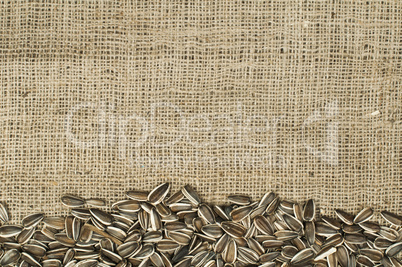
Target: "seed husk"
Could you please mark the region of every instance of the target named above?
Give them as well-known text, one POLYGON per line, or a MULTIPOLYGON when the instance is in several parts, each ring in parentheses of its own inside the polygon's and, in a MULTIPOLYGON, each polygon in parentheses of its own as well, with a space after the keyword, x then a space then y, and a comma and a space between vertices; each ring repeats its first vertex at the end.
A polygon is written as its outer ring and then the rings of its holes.
POLYGON ((229 235, 236 238, 242 237, 246 233, 247 229, 242 225, 238 223, 229 221, 225 221, 220 224, 221 228, 229 235))
POLYGON ((43 220, 44 216, 42 213, 36 213, 27 216, 23 218, 22 223, 23 227, 26 228, 30 228, 34 227, 38 224, 43 220))
POLYGON ((86 199, 85 202, 87 205, 97 207, 102 207, 106 206, 106 202, 104 200, 96 198, 92 198, 90 199, 86 199))
POLYGON ((189 185, 185 185, 182 189, 182 192, 185 197, 192 203, 196 206, 198 206, 201 202, 201 201, 198 195, 193 188, 189 185))
POLYGON ((1 201, 0 204, 0 220, 4 222, 5 223, 9 221, 9 217, 8 212, 5 206, 1 201))
POLYGON ((92 216, 98 221, 104 225, 111 225, 113 221, 113 216, 101 210, 94 208, 92 208, 89 210, 92 216))
POLYGON ((19 235, 23 229, 21 226, 11 225, 4 225, 0 227, 0 237, 4 238, 13 237, 19 235))
POLYGON ((234 204, 245 206, 250 204, 251 202, 250 197, 242 195, 231 195, 229 196, 228 197, 228 201, 234 204))
POLYGON ((354 224, 359 224, 367 221, 371 219, 374 213, 372 209, 367 207, 360 211, 355 217, 353 221, 354 224))
POLYGON ((7 266, 12 264, 18 261, 20 257, 20 252, 16 249, 11 249, 4 253, 4 254, 0 261, 0 265, 3 266, 7 266))
POLYGON ((349 225, 353 225, 354 221, 354 216, 351 214, 339 209, 336 209, 335 211, 339 219, 345 223, 349 225))
POLYGON ((381 215, 387 222, 396 226, 402 226, 402 216, 386 211, 381 211, 381 215))
POLYGON ((265 216, 259 215, 254 218, 254 224, 257 229, 263 233, 267 235, 273 235, 274 231, 273 227, 269 220, 264 217, 265 216))
POLYGON ((65 195, 61 197, 61 200, 64 205, 71 208, 77 208, 81 207, 85 204, 85 200, 79 197, 71 195, 65 195))
POLYGON ((303 219, 306 221, 311 221, 315 219, 316 212, 316 208, 315 203, 313 199, 309 199, 306 203, 303 210, 303 219))
POLYGON ((168 183, 164 183, 154 188, 148 195, 148 201, 154 205, 155 205, 163 201, 166 196, 169 192, 170 188, 170 184, 168 183))
POLYGON ((224 261, 231 264, 235 262, 237 257, 237 246, 236 242, 232 239, 230 240, 229 240, 225 249, 222 254, 222 257, 224 261))
POLYGON ((233 221, 238 222, 239 222, 246 218, 250 213, 253 209, 251 206, 242 206, 232 210, 230 214, 230 217, 231 215, 233 221))

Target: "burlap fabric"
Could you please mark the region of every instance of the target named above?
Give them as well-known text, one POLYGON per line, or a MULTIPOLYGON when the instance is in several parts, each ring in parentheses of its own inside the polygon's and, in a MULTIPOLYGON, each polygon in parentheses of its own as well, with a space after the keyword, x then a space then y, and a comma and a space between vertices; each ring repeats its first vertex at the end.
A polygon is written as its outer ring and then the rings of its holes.
POLYGON ((67 211, 58 200, 66 192, 86 197, 100 197, 111 201, 124 197, 125 190, 134 189, 148 190, 163 181, 171 181, 174 190, 187 183, 192 184, 206 202, 223 202, 228 194, 241 193, 257 198, 267 191, 273 190, 283 197, 298 201, 314 198, 326 214, 339 207, 354 212, 365 206, 401 213, 402 194, 401 71, 402 1, 167 1, 163 0, 126 2, 103 0, 99 1, 0 1, 0 130, 1 200, 7 202, 14 222, 30 212, 42 211, 48 214, 63 214, 67 211))

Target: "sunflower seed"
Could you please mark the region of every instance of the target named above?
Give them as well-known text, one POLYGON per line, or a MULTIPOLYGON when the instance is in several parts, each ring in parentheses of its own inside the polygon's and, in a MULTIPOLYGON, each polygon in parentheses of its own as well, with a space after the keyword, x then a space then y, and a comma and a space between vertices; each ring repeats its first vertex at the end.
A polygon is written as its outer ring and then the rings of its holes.
POLYGON ((317 261, 321 260, 338 251, 337 250, 335 247, 331 246, 325 246, 327 247, 323 247, 315 256, 314 260, 317 261))
POLYGON ((155 205, 163 201, 163 200, 169 192, 170 188, 170 184, 168 183, 164 183, 154 188, 148 195, 148 201, 155 205))
POLYGON ((128 191, 126 194, 128 198, 133 199, 131 200, 142 201, 147 201, 148 199, 148 192, 140 191, 128 191))
POLYGON ((230 263, 234 263, 237 257, 237 246, 236 242, 232 239, 230 240, 229 240, 225 249, 222 253, 222 257, 225 262, 230 263))
POLYGON ((245 227, 238 223, 229 221, 225 221, 220 224, 220 225, 223 230, 229 235, 236 238, 242 237, 246 232, 247 230, 245 227))
POLYGON ((311 199, 306 202, 306 203, 303 210, 303 219, 306 221, 311 221, 315 219, 316 211, 315 203, 313 199, 311 199))
POLYGON ((101 210, 94 208, 92 208, 89 210, 91 214, 96 220, 105 225, 111 225, 113 221, 113 216, 101 210))
POLYGON ((234 204, 241 205, 245 206, 250 204, 251 202, 250 197, 242 195, 232 195, 228 196, 228 201, 234 204))
POLYGON ((374 213, 372 209, 370 208, 365 208, 359 212, 355 217, 353 221, 353 223, 358 224, 365 222, 371 219, 374 213))
POLYGON ((32 214, 27 216, 23 218, 22 223, 23 227, 25 228, 29 228, 34 227, 41 222, 44 217, 45 216, 41 213, 35 213, 37 214, 32 214))
POLYGON ((90 198, 92 199, 87 199, 86 198, 85 203, 90 206, 101 207, 106 206, 106 202, 104 200, 95 198, 90 198))
POLYGON ((353 215, 346 212, 342 210, 338 209, 335 210, 335 211, 339 219, 340 219, 345 223, 349 225, 353 225, 354 217, 353 215))
POLYGON ((7 238, 7 237, 11 237, 19 235, 23 229, 22 227, 13 225, 4 225, 0 227, 0 237, 7 238))
POLYGON ((295 265, 303 264, 306 263, 314 258, 315 254, 313 250, 311 248, 307 248, 300 251, 292 258, 290 262, 295 265))
POLYGON ((256 228, 264 234, 269 235, 273 235, 274 231, 273 227, 269 220, 264 217, 265 216, 259 215, 254 218, 254 224, 256 228))
POLYGON ((402 216, 386 211, 382 211, 380 214, 387 222, 396 226, 402 226, 402 216))
POLYGON ((393 257, 398 254, 398 253, 402 251, 402 242, 398 242, 400 243, 395 243, 391 245, 386 249, 385 254, 389 257, 393 257))
POLYGON ((75 208, 77 208, 82 206, 86 203, 85 202, 82 198, 76 196, 70 195, 65 195, 61 197, 61 200, 64 205, 68 207, 75 208))
POLYGON ((233 221, 238 222, 242 221, 243 219, 249 215, 253 208, 250 206, 243 206, 232 210, 230 214, 230 217, 231 215, 233 221))
POLYGON ((209 223, 215 223, 215 216, 212 210, 209 206, 205 204, 201 204, 198 208, 198 215, 202 218, 209 223))
POLYGON ((0 265, 3 266, 7 266, 12 264, 18 261, 20 257, 20 252, 16 249, 10 249, 4 254, 0 261, 0 265))
POLYGON ((189 200, 196 206, 198 206, 201 202, 201 201, 198 195, 193 188, 189 185, 186 185, 182 188, 182 192, 185 197, 189 200))
POLYGON ((4 222, 8 222, 9 220, 8 212, 4 204, 0 202, 0 220, 4 222))

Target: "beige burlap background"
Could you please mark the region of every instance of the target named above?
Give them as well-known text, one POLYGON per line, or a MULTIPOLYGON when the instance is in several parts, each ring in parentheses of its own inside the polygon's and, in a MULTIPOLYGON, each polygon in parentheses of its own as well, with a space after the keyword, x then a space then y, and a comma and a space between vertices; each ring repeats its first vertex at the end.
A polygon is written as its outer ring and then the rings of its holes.
POLYGON ((164 0, 124 2, 104 0, 97 1, 0 1, 0 177, 0 198, 8 204, 14 222, 30 212, 43 211, 49 214, 61 214, 67 211, 60 203, 59 197, 67 192, 87 197, 100 197, 112 201, 124 196, 125 191, 131 189, 150 189, 162 181, 171 181, 174 190, 187 183, 193 184, 205 201, 222 202, 229 193, 244 193, 256 198, 271 189, 283 197, 298 201, 315 198, 324 213, 340 207, 355 212, 364 206, 401 212, 402 186, 401 80, 402 76, 402 1, 168 1, 164 0))

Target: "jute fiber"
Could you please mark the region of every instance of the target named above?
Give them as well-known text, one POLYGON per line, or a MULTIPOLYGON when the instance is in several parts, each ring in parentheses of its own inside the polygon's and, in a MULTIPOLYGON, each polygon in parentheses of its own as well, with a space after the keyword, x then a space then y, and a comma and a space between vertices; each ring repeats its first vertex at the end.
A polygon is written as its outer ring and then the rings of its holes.
POLYGON ((126 190, 149 190, 163 181, 171 181, 173 191, 189 182, 206 202, 223 203, 228 194, 247 194, 256 199, 271 189, 284 198, 301 202, 313 197, 324 213, 329 214, 337 207, 356 213, 362 207, 371 206, 377 211, 401 212, 402 196, 401 66, 402 58, 402 1, 396 1, 165 1, 32 1, 0 1, 0 199, 7 203, 14 223, 29 213, 42 211, 49 215, 67 213, 58 198, 65 193, 106 199, 109 203, 124 196, 126 190))

